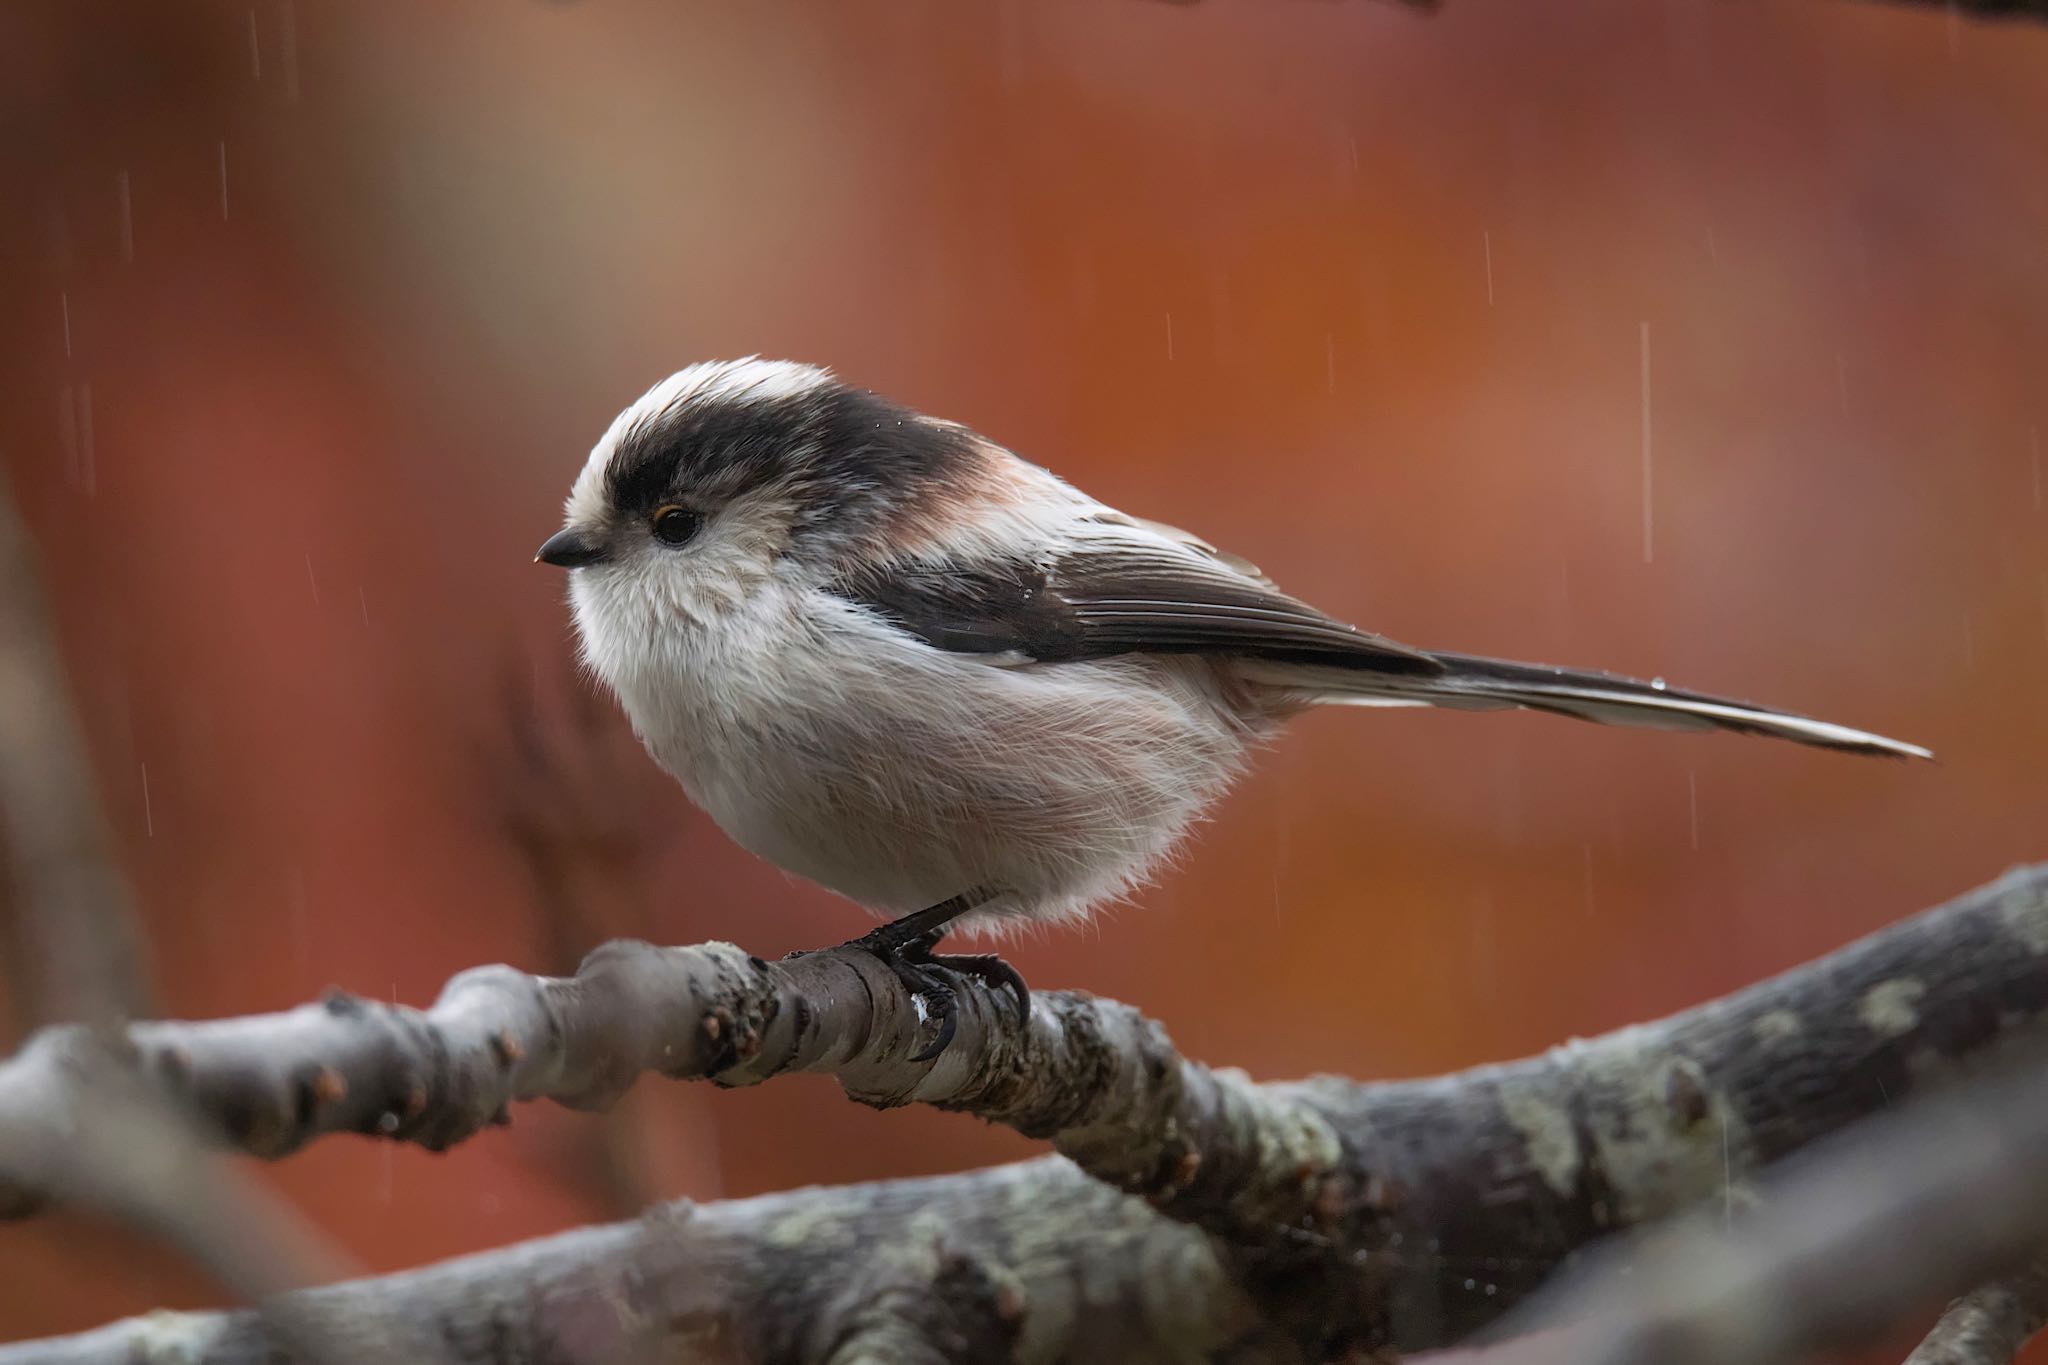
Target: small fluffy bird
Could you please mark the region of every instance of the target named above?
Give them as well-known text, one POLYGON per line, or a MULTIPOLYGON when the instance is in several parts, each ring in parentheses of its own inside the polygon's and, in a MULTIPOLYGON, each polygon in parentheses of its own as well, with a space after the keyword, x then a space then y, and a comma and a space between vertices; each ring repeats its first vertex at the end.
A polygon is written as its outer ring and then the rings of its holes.
POLYGON ((1927 750, 1844 726, 1632 678, 1409 647, 1338 620, 1283 592, 1254 566, 1189 533, 1115 510, 968 428, 924 415, 805 364, 750 359, 693 365, 660 382, 618 416, 593 449, 566 503, 566 522, 536 557, 566 570, 584 660, 617 696, 652 758, 743 848, 893 920, 856 942, 883 958, 930 1007, 938 1035, 918 1056, 936 1056, 955 1029, 947 966, 1025 991, 1000 958, 936 955, 946 928, 1076 920, 1144 881, 1285 720, 1313 705, 1523 708, 1607 723, 1763 735, 1858 753, 1926 757, 1927 750))

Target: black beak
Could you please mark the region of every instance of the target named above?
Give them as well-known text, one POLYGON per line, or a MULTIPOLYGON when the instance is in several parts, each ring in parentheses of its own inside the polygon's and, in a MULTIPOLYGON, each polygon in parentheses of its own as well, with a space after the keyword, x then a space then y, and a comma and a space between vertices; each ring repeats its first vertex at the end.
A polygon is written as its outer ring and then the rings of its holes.
POLYGON ((588 532, 573 527, 563 529, 546 540, 536 554, 535 561, 567 569, 579 568, 602 562, 607 556, 605 545, 588 532))

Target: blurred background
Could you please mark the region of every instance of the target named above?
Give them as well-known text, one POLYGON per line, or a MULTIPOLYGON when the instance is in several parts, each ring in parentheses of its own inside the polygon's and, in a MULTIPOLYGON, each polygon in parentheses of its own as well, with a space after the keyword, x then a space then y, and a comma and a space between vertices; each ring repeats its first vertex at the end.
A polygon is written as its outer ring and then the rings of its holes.
MULTIPOLYGON (((0 460, 40 545, 68 659, 170 1013, 278 1010, 333 986, 423 1006, 453 971, 490 960, 556 973, 603 937, 732 938, 764 956, 841 940, 866 925, 854 910, 739 853, 656 770, 574 668, 560 573, 529 563, 589 447, 619 407, 684 362, 752 353, 800 358, 986 432, 1116 504, 1208 534, 1335 614, 1419 644, 1659 675, 1931 744, 1941 764, 1902 766, 1735 738, 1613 731, 1537 716, 1330 712, 1297 723, 1162 882, 1096 925, 1011 950, 1035 986, 1089 988, 1144 1007, 1193 1055, 1265 1076, 1413 1076, 1516 1055, 1683 1006, 1773 972, 2048 852, 2048 31, 1882 4, 1453 0, 1434 15, 1371 0, 838 0, 828 4, 45 0, 0 10, 0 460)), ((366 1268, 391 1270, 688 1197, 969 1168, 1033 1150, 1011 1134, 936 1112, 869 1113, 808 1077, 742 1093, 648 1082, 608 1121, 537 1106, 447 1156, 341 1138, 263 1172, 366 1268)), ((215 1295, 148 1240, 75 1216, 0 1229, 0 1340, 215 1295)))

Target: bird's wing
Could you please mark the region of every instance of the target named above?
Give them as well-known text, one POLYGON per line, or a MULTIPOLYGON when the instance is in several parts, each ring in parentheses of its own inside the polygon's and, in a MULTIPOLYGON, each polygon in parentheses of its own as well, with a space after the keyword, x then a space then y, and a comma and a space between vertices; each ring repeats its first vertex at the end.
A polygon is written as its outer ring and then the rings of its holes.
POLYGON ((1113 514, 1089 517, 1079 533, 1034 556, 994 559, 982 554, 914 558, 846 575, 834 589, 934 647, 960 653, 1003 654, 1043 662, 1097 659, 1132 653, 1196 653, 1404 674, 1428 674, 1442 670, 1428 655, 1349 625, 1279 591, 1249 566, 1180 531, 1113 514))
POLYGON ((1920 746, 1756 704, 1610 674, 1415 649, 1341 622, 1281 592, 1252 567, 1181 531, 1106 511, 1081 520, 1078 533, 1036 557, 938 556, 908 560, 850 575, 834 588, 936 649, 1038 662, 1097 659, 1133 653, 1218 655, 1240 660, 1242 675, 1309 701, 1375 706, 1432 706, 1459 709, 1525 708, 1605 723, 1679 729, 1715 729, 1770 736, 1821 747, 1897 756, 1928 757, 1920 746))
POLYGON ((1256 565, 1240 556, 1222 550, 1194 533, 1165 523, 1135 517, 1106 507, 1089 519, 1099 525, 1128 527, 1160 537, 1225 567, 1240 575, 1277 592, 1277 585, 1256 565))

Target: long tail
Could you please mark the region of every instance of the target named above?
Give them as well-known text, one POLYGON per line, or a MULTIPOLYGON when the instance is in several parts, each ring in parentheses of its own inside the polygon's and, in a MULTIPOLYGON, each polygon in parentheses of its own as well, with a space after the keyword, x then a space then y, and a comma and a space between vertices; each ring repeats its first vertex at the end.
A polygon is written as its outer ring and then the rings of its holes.
POLYGON ((1668 687, 1660 680, 1647 682, 1614 674, 1526 664, 1475 656, 1428 651, 1441 672, 1386 673, 1330 667, 1258 669, 1261 680, 1285 686, 1319 703, 1377 706, 1427 706, 1466 709, 1527 708, 1601 723, 1681 730, 1721 730, 1780 738, 1818 747, 1894 757, 1932 758, 1926 748, 1856 729, 1742 701, 1668 687))

